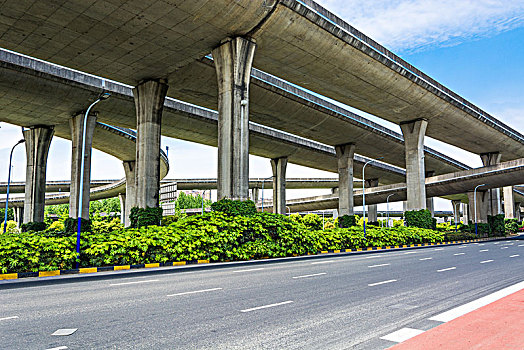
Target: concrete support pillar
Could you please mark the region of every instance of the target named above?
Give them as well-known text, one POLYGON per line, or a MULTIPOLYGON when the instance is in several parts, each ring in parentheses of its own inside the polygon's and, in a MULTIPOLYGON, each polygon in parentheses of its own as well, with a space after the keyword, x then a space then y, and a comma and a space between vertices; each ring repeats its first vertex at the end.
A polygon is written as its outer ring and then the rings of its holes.
POLYGON ((403 122, 400 125, 404 138, 405 146, 406 168, 407 198, 407 210, 418 210, 426 208, 425 174, 424 157, 424 138, 427 125, 427 120, 423 119, 418 119, 413 121, 403 122))
POLYGON ((521 221, 520 206, 521 203, 520 202, 516 202, 517 203, 514 203, 514 208, 515 217, 513 217, 519 221, 519 222, 521 221))
POLYGON ((136 163, 136 196, 134 206, 142 208, 151 207, 158 207, 159 203, 160 177, 160 152, 161 132, 162 112, 166 94, 169 86, 163 81, 151 80, 147 80, 136 86, 133 90, 137 120, 136 163))
MULTIPOLYGON (((377 208, 378 208, 377 204, 367 205, 367 216, 368 222, 376 222, 378 221, 378 217, 377 212, 378 212, 377 208)), ((379 182, 378 179, 367 179, 369 180, 365 180, 365 188, 368 188, 377 187, 379 182)))
POLYGON ((471 219, 470 217, 469 210, 469 205, 466 203, 462 203, 462 220, 464 224, 468 224, 471 219))
POLYGON ((251 189, 252 199, 253 202, 257 203, 259 199, 259 195, 260 189, 256 187, 251 189))
MULTIPOLYGON (((430 211, 431 215, 431 217, 434 217, 434 198, 426 198, 426 209, 428 209, 430 211)), ((433 171, 426 171, 425 174, 425 178, 431 177, 435 175, 435 172, 433 171)))
POLYGON ((335 146, 338 164, 338 172, 339 180, 338 193, 339 197, 338 212, 338 216, 349 215, 354 215, 354 201, 353 180, 354 158, 355 144, 345 144, 341 145, 335 146))
POLYGON ((30 222, 44 222, 45 195, 46 187, 46 170, 48 154, 54 131, 54 127, 41 126, 24 130, 23 134, 25 141, 27 163, 26 168, 25 196, 23 212, 24 216, 19 218, 25 223, 30 222))
MULTIPOLYGON (((501 201, 500 190, 499 188, 489 189, 488 215, 496 215, 502 213, 501 201)), ((488 153, 484 153, 480 155, 484 166, 496 165, 500 163, 501 155, 499 152, 492 152, 488 153)))
MULTIPOLYGON (((13 207, 14 221, 18 224, 16 225, 20 228, 23 223, 24 217, 24 207, 19 206, 21 207, 15 206, 17 207, 13 207)), ((3 217, 2 220, 3 222, 3 217)), ((42 221, 43 223, 43 220, 42 221)))
POLYGON ((126 222, 127 219, 128 221, 129 216, 126 217, 126 195, 125 193, 121 193, 119 194, 120 208, 120 220, 122 224, 126 227, 129 226, 126 222))
MULTIPOLYGON (((482 223, 487 223, 487 218, 489 206, 489 191, 477 191, 476 196, 477 194, 476 205, 476 214, 477 222, 482 223)), ((474 192, 468 192, 469 206, 469 211, 471 215, 470 220, 475 224, 475 211, 474 192)))
POLYGON ((286 214, 286 179, 287 157, 282 157, 280 158, 271 159, 271 163, 273 174, 273 213, 280 214, 286 214))
POLYGON ((512 219, 516 218, 515 205, 515 198, 513 188, 513 186, 507 186, 503 188, 504 208, 505 219, 512 219))
POLYGON ((245 38, 237 37, 224 40, 221 45, 212 51, 218 80, 218 163, 217 196, 218 200, 225 198, 236 200, 248 200, 249 175, 249 90, 251 69, 256 45, 254 41, 245 38))
POLYGON ((403 201, 402 204, 403 202, 403 212, 404 212, 408 211, 407 206, 407 201, 403 201))
POLYGON ((121 207, 121 211, 123 215, 123 219, 121 221, 127 228, 130 224, 129 217, 131 209, 136 206, 136 161, 125 161, 121 164, 123 164, 126 180, 126 192, 124 196, 120 196, 121 207), (124 202, 121 201, 124 200, 124 202))
POLYGON ((459 200, 452 200, 451 203, 452 203, 454 222, 455 223, 457 224, 460 223, 460 217, 461 201, 459 200))
MULTIPOLYGON (((80 194, 81 170, 82 142, 84 119, 84 112, 70 119, 70 126, 72 137, 72 150, 71 173, 70 199, 69 204, 69 216, 73 218, 77 218, 79 213, 78 203, 80 194)), ((97 114, 92 112, 88 117, 85 135, 84 171, 83 176, 82 207, 82 219, 89 219, 90 186, 91 164, 92 142, 94 129, 96 124, 97 114)))

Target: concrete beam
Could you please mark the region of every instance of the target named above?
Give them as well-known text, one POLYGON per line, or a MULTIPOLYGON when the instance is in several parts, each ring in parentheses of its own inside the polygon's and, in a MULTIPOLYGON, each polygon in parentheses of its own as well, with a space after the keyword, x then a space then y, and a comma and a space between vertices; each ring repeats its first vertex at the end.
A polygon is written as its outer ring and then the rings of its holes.
POLYGON ((23 217, 19 217, 24 223, 31 222, 44 222, 45 195, 46 189, 46 171, 49 148, 54 134, 54 127, 41 127, 34 127, 24 130, 23 134, 25 141, 27 163, 26 164, 26 171, 25 194, 24 208, 22 209, 23 217))
POLYGON ((487 218, 489 207, 489 195, 488 191, 477 191, 476 194, 477 196, 475 204, 474 196, 474 192, 468 192, 469 206, 469 212, 472 214, 470 219, 473 223, 477 222, 482 223, 487 223, 487 218), (476 203, 476 208, 474 207, 476 203))
POLYGON ((168 86, 165 82, 157 80, 147 80, 136 86, 133 90, 133 94, 135 102, 137 126, 136 159, 136 201, 134 205, 141 208, 152 207, 158 207, 159 203, 160 177, 160 153, 161 133, 162 113, 168 86))
MULTIPOLYGON (((368 216, 368 222, 377 222, 378 220, 378 215, 377 217, 378 209, 377 210, 378 205, 376 204, 370 204, 372 205, 368 205, 368 210, 367 208, 368 216)), ((378 179, 367 179, 369 180, 365 180, 365 187, 367 188, 371 188, 376 187, 380 184, 378 179)))
POLYGON ((424 156, 424 138, 428 122, 424 119, 418 119, 407 122, 402 122, 400 125, 404 137, 405 145, 406 169, 407 197, 407 210, 418 210, 426 208, 425 175, 424 156))
POLYGON ((121 220, 125 227, 129 227, 130 223, 129 217, 131 209, 136 205, 136 183, 137 179, 136 174, 136 161, 124 161, 123 164, 126 180, 126 192, 123 199, 120 195, 121 207, 121 211, 123 214, 123 220, 121 220))
POLYGON ((81 171, 82 143, 85 142, 84 165, 83 181, 82 200, 82 218, 89 219, 90 186, 91 164, 92 142, 97 117, 97 113, 92 113, 88 116, 84 142, 82 138, 84 121, 84 112, 73 117, 69 122, 70 126, 72 143, 71 179, 69 206, 69 216, 73 218, 77 218, 79 214, 79 209, 78 204, 80 193, 81 171))
MULTIPOLYGON (((494 188, 489 190, 489 194, 488 213, 490 215, 496 215, 502 213, 501 203, 500 188, 494 188)), ((499 164, 501 160, 501 154, 498 152, 489 152, 480 154, 480 156, 484 166, 487 166, 499 164)))
POLYGON ((282 157, 280 158, 271 159, 271 163, 273 174, 273 212, 277 214, 286 214, 286 179, 287 157, 282 157))
POLYGON ((248 200, 249 162, 249 91, 251 71, 256 45, 254 41, 245 38, 237 37, 225 39, 212 53, 215 63, 218 85, 218 178, 217 199, 229 198, 235 200, 248 200))
POLYGON ((348 215, 354 215, 353 180, 354 160, 355 144, 345 144, 336 146, 335 145, 336 156, 337 154, 339 180, 338 191, 339 197, 338 214, 339 216, 348 215))

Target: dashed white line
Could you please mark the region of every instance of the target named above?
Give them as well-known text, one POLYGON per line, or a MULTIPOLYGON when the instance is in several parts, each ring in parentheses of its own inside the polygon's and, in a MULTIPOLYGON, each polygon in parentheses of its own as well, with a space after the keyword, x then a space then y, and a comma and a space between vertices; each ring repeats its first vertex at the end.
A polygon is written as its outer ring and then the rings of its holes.
POLYGON ((245 269, 232 271, 235 273, 249 272, 263 270, 266 268, 253 268, 251 269, 245 269))
POLYGON ((16 316, 8 316, 10 317, 6 317, 0 318, 0 321, 13 319, 17 319, 20 317, 16 316))
POLYGON ((168 297, 185 295, 201 293, 213 291, 221 290, 224 288, 210 288, 212 289, 197 290, 195 291, 183 292, 172 294, 167 295, 168 297))
POLYGON ((478 251, 480 252, 485 252, 490 250, 488 249, 484 249, 482 250, 478 251))
POLYGON ((486 260, 484 261, 479 262, 482 264, 492 262, 495 260, 486 260))
POLYGON ((465 255, 465 253, 456 253, 453 255, 457 256, 461 255, 465 255))
POLYGON ((369 268, 373 268, 385 266, 389 266, 390 264, 388 263, 386 263, 384 264, 371 265, 367 267, 369 268))
POLYGON ((412 252, 407 252, 403 253, 404 255, 411 254, 415 254, 418 252, 410 251, 412 252))
POLYGON ((420 334, 425 333, 423 332, 425 331, 416 329, 410 328, 403 328, 401 329, 396 331, 380 338, 381 339, 399 343, 407 340, 420 334))
POLYGON ((482 244, 478 244, 478 246, 484 246, 485 244, 483 242, 482 244))
POLYGON ((517 254, 515 255, 509 256, 510 258, 519 257, 519 254, 517 254))
POLYGON ((369 287, 385 284, 395 282, 398 280, 393 279, 391 280, 390 280, 379 282, 368 284, 369 287))
POLYGON ((467 247, 465 246, 462 246, 458 247, 458 249, 462 249, 467 247))
POLYGON ((437 321, 442 322, 447 322, 477 309, 509 295, 519 291, 524 288, 524 281, 516 284, 476 300, 453 309, 429 318, 429 320, 437 321))
POLYGON ((57 347, 46 349, 47 350, 65 350, 69 348, 66 346, 60 346, 58 347, 57 347))
POLYGON ((307 275, 297 276, 292 277, 293 279, 297 279, 313 277, 318 276, 324 275, 328 274, 324 272, 322 273, 311 274, 307 275))
POLYGON ((138 281, 128 282, 124 282, 120 283, 110 284, 110 286, 130 285, 135 284, 150 283, 154 282, 158 282, 160 280, 156 280, 157 279, 153 280, 138 281))
POLYGON ((287 304, 293 303, 293 301, 287 301, 283 302, 277 303, 261 306, 252 308, 241 310, 239 311, 242 312, 249 312, 258 310, 268 308, 274 307, 287 304))
POLYGON ((55 336, 67 336, 71 335, 77 331, 79 329, 59 329, 50 335, 55 336))
POLYGON ((434 251, 440 251, 445 249, 443 248, 438 248, 434 249, 434 251))
POLYGON ((509 243, 507 244, 503 244, 506 246, 510 246, 515 244, 513 243, 509 243))
POLYGON ((313 262, 310 264, 318 264, 331 263, 335 261, 333 260, 328 260, 326 261, 313 262))
POLYGON ((428 258, 423 258, 419 259, 420 261, 431 260, 433 259, 430 257, 426 257, 428 258))
POLYGON ((504 246, 504 247, 499 248, 501 249, 508 249, 508 247, 504 246))
POLYGON ((437 270, 437 272, 442 272, 447 271, 454 270, 457 268, 455 267, 451 267, 449 268, 448 268, 437 270))
POLYGON ((520 247, 524 246, 524 244, 519 244, 521 245, 517 245, 520 247))
POLYGON ((497 245, 501 243, 499 242, 496 242, 492 244, 497 245))

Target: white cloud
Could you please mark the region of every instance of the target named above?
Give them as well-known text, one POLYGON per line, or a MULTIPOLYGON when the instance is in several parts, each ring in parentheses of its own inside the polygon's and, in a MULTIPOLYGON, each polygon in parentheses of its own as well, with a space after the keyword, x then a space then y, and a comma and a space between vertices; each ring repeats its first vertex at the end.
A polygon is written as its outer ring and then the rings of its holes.
POLYGON ((363 1, 359 0, 316 0, 322 5, 326 7, 358 29, 394 51, 406 52, 423 50, 435 46, 453 46, 465 41, 483 37, 487 37, 519 27, 524 26, 524 1, 520 0, 400 0, 396 1, 384 0, 363 1))

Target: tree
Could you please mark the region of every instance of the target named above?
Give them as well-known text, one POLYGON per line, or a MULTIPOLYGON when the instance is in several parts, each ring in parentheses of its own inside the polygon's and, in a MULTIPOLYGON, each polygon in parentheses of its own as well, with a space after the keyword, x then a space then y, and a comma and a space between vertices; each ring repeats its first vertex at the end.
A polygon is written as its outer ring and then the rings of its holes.
MULTIPOLYGON (((195 195, 197 196, 185 194, 184 192, 180 192, 180 193, 177 199, 177 205, 180 209, 184 209, 201 208, 202 206, 202 196, 200 195, 195 195)), ((210 200, 204 200, 204 207, 209 207, 212 203, 210 200)))

